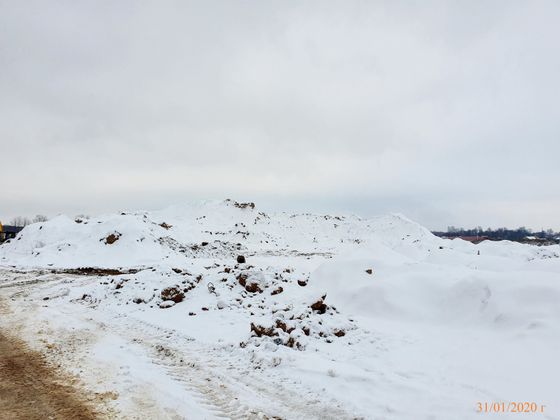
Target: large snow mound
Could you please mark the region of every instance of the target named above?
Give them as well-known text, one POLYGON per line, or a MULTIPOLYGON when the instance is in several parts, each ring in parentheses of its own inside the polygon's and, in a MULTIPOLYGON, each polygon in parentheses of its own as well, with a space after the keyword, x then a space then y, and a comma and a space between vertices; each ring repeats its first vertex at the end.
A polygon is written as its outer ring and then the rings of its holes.
MULTIPOLYGON (((539 247, 508 242, 486 242, 476 245, 463 241, 439 239, 415 222, 396 214, 366 219, 350 215, 266 214, 252 204, 226 200, 179 205, 152 212, 127 212, 88 219, 73 219, 63 216, 28 226, 15 239, 0 246, 0 289, 37 284, 33 292, 10 294, 22 304, 35 304, 36 310, 53 309, 48 322, 64 324, 68 313, 99 318, 125 337, 130 329, 132 343, 138 343, 137 329, 154 328, 165 332, 165 347, 201 345, 202 350, 231 368, 225 376, 238 372, 237 380, 254 371, 262 372, 247 379, 259 384, 264 376, 273 381, 275 390, 286 384, 298 388, 301 396, 310 390, 324 400, 343 400, 344 407, 351 415, 337 418, 428 418, 435 412, 443 413, 441 418, 473 418, 474 403, 494 395, 522 400, 535 399, 547 404, 551 413, 560 412, 555 402, 555 382, 560 374, 556 360, 560 337, 560 246, 539 247)), ((302 397, 305 409, 315 403, 302 397)))
MULTIPOLYGON (((207 287, 209 282, 224 303, 241 299, 240 308, 249 300, 258 299, 267 309, 259 312, 266 318, 272 314, 268 308, 283 305, 309 310, 309 306, 323 297, 325 306, 348 315, 418 322, 442 322, 446 324, 483 325, 490 328, 514 326, 521 328, 549 324, 548 315, 558 316, 558 283, 552 280, 558 271, 559 246, 537 247, 506 242, 473 244, 462 241, 451 241, 435 237, 424 227, 398 214, 365 219, 355 216, 303 214, 265 214, 253 204, 224 200, 178 205, 154 212, 126 212, 89 219, 71 219, 65 216, 27 226, 16 239, 0 246, 0 264, 19 267, 60 269, 81 267, 132 268, 145 270, 133 276, 137 286, 120 290, 113 298, 122 303, 140 301, 159 305, 159 292, 169 286, 189 290, 185 302, 201 295, 200 307, 217 306, 208 297, 207 287), (238 254, 246 257, 250 264, 235 265, 238 254), (539 275, 528 277, 532 271, 538 271, 539 275), (270 295, 281 287, 284 292, 270 295), (192 280, 204 277, 204 282, 192 280)), ((85 293, 97 297, 99 290, 85 293)), ((301 316, 296 311, 289 316, 301 316)))
POLYGON ((13 240, 0 247, 0 262, 26 266, 76 267, 81 266, 129 266, 162 264, 170 266, 178 264, 187 257, 227 257, 242 251, 250 255, 301 254, 331 254, 351 253, 368 246, 382 246, 396 251, 406 257, 423 258, 441 241, 424 228, 402 216, 394 215, 365 220, 355 216, 339 216, 304 214, 279 214, 269 215, 257 210, 253 203, 240 203, 227 200, 220 202, 206 202, 170 207, 162 211, 125 213, 88 219, 71 219, 65 216, 60 216, 46 222, 29 225, 13 240))

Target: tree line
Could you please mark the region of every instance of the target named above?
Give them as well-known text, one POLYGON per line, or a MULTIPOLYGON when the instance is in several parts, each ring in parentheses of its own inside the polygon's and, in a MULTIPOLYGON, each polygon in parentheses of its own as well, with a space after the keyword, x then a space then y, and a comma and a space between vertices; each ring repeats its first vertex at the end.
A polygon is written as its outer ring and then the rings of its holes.
POLYGON ((12 219, 8 224, 14 226, 20 227, 24 227, 28 225, 33 223, 44 222, 48 220, 47 216, 41 215, 37 215, 32 219, 22 216, 18 216, 12 219))
POLYGON ((545 240, 554 241, 560 237, 560 232, 556 232, 551 229, 535 231, 525 227, 520 227, 516 229, 501 228, 495 229, 488 228, 484 230, 481 226, 472 229, 458 228, 453 226, 449 226, 446 232, 433 232, 436 236, 445 237, 470 236, 483 236, 493 240, 500 240, 521 241, 530 236, 545 240))

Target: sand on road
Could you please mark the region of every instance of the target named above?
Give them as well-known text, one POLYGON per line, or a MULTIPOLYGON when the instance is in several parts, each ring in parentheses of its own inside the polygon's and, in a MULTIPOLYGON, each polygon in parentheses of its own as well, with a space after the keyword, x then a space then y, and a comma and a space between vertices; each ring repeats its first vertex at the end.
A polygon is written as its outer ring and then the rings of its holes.
POLYGON ((58 371, 47 363, 41 353, 31 350, 19 339, 0 331, 0 417, 7 420, 16 419, 34 420, 39 419, 74 419, 87 420, 99 418, 94 409, 91 399, 82 391, 72 385, 72 378, 58 371))

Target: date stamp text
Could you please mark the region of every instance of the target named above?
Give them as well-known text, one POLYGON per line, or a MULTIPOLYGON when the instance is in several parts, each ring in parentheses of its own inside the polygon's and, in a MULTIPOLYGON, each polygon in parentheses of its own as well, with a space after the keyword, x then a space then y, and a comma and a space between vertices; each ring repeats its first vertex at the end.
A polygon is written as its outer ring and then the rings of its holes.
POLYGON ((517 402, 477 402, 477 412, 482 413, 544 413, 546 406, 543 404, 537 404, 536 402, 522 401, 517 402))

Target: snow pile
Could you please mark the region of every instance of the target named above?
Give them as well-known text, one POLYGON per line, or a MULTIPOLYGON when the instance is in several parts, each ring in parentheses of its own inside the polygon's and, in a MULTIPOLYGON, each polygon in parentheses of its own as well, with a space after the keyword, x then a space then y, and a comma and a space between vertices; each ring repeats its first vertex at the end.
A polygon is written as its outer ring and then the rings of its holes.
POLYGON ((169 258, 171 253, 159 243, 158 239, 165 235, 165 229, 144 217, 139 215, 114 215, 90 220, 77 219, 73 220, 65 216, 59 216, 47 222, 29 225, 14 239, 0 247, 0 261, 9 260, 11 264, 42 267, 69 267, 92 266, 108 267, 131 266, 156 262, 169 258))
MULTIPOLYGON (((116 327, 124 319, 132 319, 163 331, 170 331, 194 341, 243 377, 248 369, 263 370, 276 384, 287 383, 341 400, 357 416, 388 418, 386 413, 396 413, 394 418, 424 418, 435 412, 447 413, 443 418, 468 418, 476 401, 510 390, 503 398, 527 399, 538 390, 541 399, 550 394, 550 380, 538 376, 553 362, 551 354, 560 343, 560 246, 539 247, 506 242, 486 242, 476 245, 463 241, 439 239, 421 226, 399 214, 367 219, 354 216, 266 214, 252 204, 228 200, 169 207, 163 211, 124 213, 83 220, 62 216, 26 227, 15 240, 0 246, 0 265, 37 274, 39 284, 54 275, 64 280, 39 290, 35 296, 45 305, 79 308, 89 315, 102 313, 116 327), (518 361, 535 350, 541 354, 532 369, 520 367, 518 361), (489 392, 479 389, 484 383, 489 392)), ((552 368, 550 378, 560 375, 552 368)))
POLYGON ((528 277, 532 263, 527 262, 517 271, 498 272, 499 266, 495 266, 493 271, 472 270, 465 267, 460 268, 440 267, 439 272, 435 271, 433 265, 425 263, 401 266, 398 270, 374 264, 371 260, 338 260, 324 263, 312 273, 310 283, 318 293, 325 293, 328 301, 332 302, 341 312, 349 315, 403 321, 410 323, 425 323, 454 326, 479 326, 499 330, 506 328, 528 329, 545 326, 555 328, 554 320, 560 319, 560 285, 557 278, 560 266, 557 260, 553 270, 540 272, 537 276, 528 277), (368 266, 378 267, 372 277, 363 269, 368 266))
MULTIPOLYGON (((401 215, 363 219, 353 216, 265 214, 252 204, 225 200, 173 206, 161 211, 128 213, 73 220, 65 216, 27 226, 16 239, 0 247, 0 262, 5 265, 58 269, 83 267, 118 268, 123 275, 101 281, 87 290, 74 290, 75 298, 85 296, 84 301, 97 304, 134 305, 138 309, 164 309, 192 317, 214 317, 213 311, 237 311, 245 332, 293 347, 305 347, 306 336, 329 337, 351 327, 350 317, 359 316, 406 321, 472 325, 481 323, 488 327, 546 325, 546 315, 558 316, 558 285, 550 283, 549 273, 555 273, 560 253, 558 246, 542 248, 506 242, 499 243, 485 242, 476 246, 460 240, 451 241, 437 238, 423 227, 401 215), (549 262, 550 268, 528 282, 526 272, 549 262), (515 272, 504 271, 504 266, 515 268, 515 272), (239 255, 248 261, 236 262, 239 255)), ((243 340, 247 334, 233 334, 232 340, 243 340)), ((203 321, 184 321, 202 326, 203 321)))
POLYGON ((0 262, 31 267, 125 266, 160 265, 172 266, 184 262, 186 258, 226 258, 241 253, 266 256, 275 255, 309 256, 321 254, 325 256, 346 252, 352 252, 368 244, 380 244, 406 254, 410 247, 425 248, 441 241, 425 229, 401 216, 395 216, 366 220, 355 217, 323 216, 308 214, 289 215, 285 214, 269 215, 257 210, 253 203, 241 203, 228 200, 222 202, 209 202, 173 207, 157 212, 124 213, 83 220, 59 216, 47 222, 29 225, 13 240, 0 247, 0 262))

